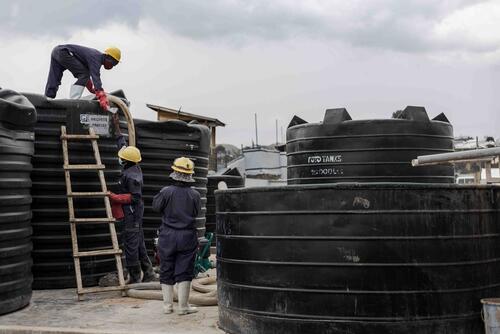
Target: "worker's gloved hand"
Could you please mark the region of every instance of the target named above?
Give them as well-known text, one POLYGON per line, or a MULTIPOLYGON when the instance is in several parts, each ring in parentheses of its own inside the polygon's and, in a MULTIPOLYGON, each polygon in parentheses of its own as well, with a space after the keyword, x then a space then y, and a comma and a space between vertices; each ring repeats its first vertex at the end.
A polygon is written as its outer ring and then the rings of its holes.
POLYGON ((123 204, 130 204, 132 201, 132 196, 130 193, 122 194, 115 194, 111 192, 110 192, 108 196, 109 196, 110 200, 112 203, 123 204))
POLYGON ((109 103, 106 94, 103 90, 98 90, 100 91, 96 91, 95 93, 100 105, 103 110, 108 111, 109 109, 109 103))
POLYGON ((86 89, 87 87, 88 91, 94 94, 96 93, 96 92, 93 85, 92 81, 89 79, 86 84, 86 89))

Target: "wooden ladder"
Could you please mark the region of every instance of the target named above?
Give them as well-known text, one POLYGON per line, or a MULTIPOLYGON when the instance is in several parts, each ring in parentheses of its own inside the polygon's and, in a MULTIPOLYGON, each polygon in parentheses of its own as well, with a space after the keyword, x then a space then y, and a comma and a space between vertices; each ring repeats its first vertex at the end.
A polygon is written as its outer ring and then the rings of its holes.
POLYGON ((104 175, 105 165, 102 164, 97 140, 99 137, 95 132, 93 128, 89 128, 89 135, 76 135, 66 134, 66 126, 61 126, 61 136, 64 162, 63 169, 64 167, 69 216, 72 245, 77 287, 78 300, 82 300, 82 295, 88 293, 93 293, 110 291, 125 290, 125 284, 121 259, 122 252, 119 247, 115 226, 115 220, 112 215, 111 207, 104 175), (104 256, 107 255, 114 255, 118 274, 119 286, 101 287, 93 287, 83 288, 80 263, 80 258, 84 257, 99 256, 104 256), (108 223, 110 232, 112 244, 112 248, 102 249, 90 251, 79 251, 77 235, 77 224, 104 224, 108 223), (101 192, 73 192, 71 181, 70 172, 80 170, 97 170, 101 186, 101 192), (68 151, 68 140, 90 140, 92 144, 96 164, 70 165, 68 151), (75 214, 73 198, 103 198, 106 210, 106 217, 100 218, 76 218, 75 214))

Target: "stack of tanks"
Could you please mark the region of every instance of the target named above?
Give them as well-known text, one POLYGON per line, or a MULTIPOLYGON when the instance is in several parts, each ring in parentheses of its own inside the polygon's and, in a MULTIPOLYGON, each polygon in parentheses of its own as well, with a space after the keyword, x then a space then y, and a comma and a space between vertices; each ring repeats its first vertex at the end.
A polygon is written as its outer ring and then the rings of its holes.
POLYGON ((28 100, 21 95, 13 91, 0 88, 0 315, 17 310, 27 305, 31 298, 32 290, 31 286, 33 279, 31 272, 32 261, 31 254, 32 247, 31 236, 32 232, 31 223, 31 197, 30 193, 31 185, 30 173, 32 169, 31 160, 34 149, 34 138, 32 127, 36 120, 36 114, 35 109, 28 100))
POLYGON ((152 256, 154 239, 157 235, 161 220, 160 214, 153 211, 152 206, 153 197, 164 187, 172 184, 172 180, 169 176, 172 171, 171 167, 175 159, 182 156, 190 158, 195 164, 195 170, 193 187, 200 193, 202 200, 202 209, 196 220, 196 226, 199 238, 203 240, 205 233, 205 221, 208 167, 210 148, 210 134, 208 128, 195 122, 188 123, 178 120, 172 120, 160 122, 141 120, 134 120, 137 138, 137 146, 141 151, 142 157, 141 168, 143 172, 144 182, 143 194, 145 206, 144 216, 143 220, 146 246, 152 256))
MULTIPOLYGON (((47 289, 75 287, 76 284, 68 219, 66 189, 63 168, 62 148, 60 138, 60 127, 65 125, 69 134, 88 133, 88 127, 92 125, 100 136, 98 143, 102 162, 106 166, 105 175, 109 190, 116 192, 120 171, 117 155, 117 145, 110 114, 100 109, 98 102, 94 100, 80 100, 48 99, 42 95, 24 94, 36 108, 38 120, 34 127, 35 143, 32 177, 33 183, 32 190, 33 261, 34 289, 47 289)), ((144 223, 145 236, 148 252, 153 254, 153 240, 161 223, 159 215, 152 212, 151 206, 152 198, 162 187, 169 184, 170 166, 175 158, 183 154, 196 161, 196 187, 204 197, 206 193, 206 183, 209 149, 209 129, 199 124, 187 124, 181 121, 157 122, 135 120, 136 146, 141 149, 143 158, 141 165, 144 175, 144 200, 145 204, 144 223)), ((81 261, 82 277, 84 286, 95 286, 101 277, 117 270, 113 256, 83 257, 81 261)), ((111 241, 108 227, 106 224, 78 226, 79 248, 85 251, 111 247, 111 241)), ((96 171, 81 171, 72 173, 73 191, 96 191, 100 186, 96 171)), ((69 157, 72 164, 94 163, 92 149, 89 141, 69 142, 69 157)), ((83 218, 102 217, 105 215, 102 199, 89 199, 75 201, 76 216, 83 218)), ((199 218, 197 226, 200 236, 204 234, 204 209, 199 218)), ((123 133, 127 138, 127 128, 125 119, 120 115, 123 133)), ((122 92, 114 93, 127 102, 122 92)), ((118 224, 117 229, 119 233, 122 226, 118 224)))
MULTIPOLYGON (((100 136, 98 143, 102 162, 106 166, 105 175, 109 190, 116 189, 120 168, 116 156, 117 150, 116 141, 113 137, 113 127, 109 125, 110 116, 100 109, 97 101, 87 100, 49 99, 42 95, 24 94, 36 108, 38 119, 34 127, 35 139, 35 154, 33 160, 32 185, 33 235, 33 261, 34 289, 70 288, 76 286, 70 231, 68 220, 68 209, 63 165, 62 146, 60 138, 62 124, 66 127, 69 134, 87 134, 89 124, 102 125, 102 127, 94 126, 100 136)), ((111 247, 111 242, 108 226, 104 224, 78 225, 79 248, 85 251, 111 247)), ((81 258, 82 279, 84 286, 96 285, 100 277, 116 269, 114 257, 99 256, 81 258)), ((95 164, 93 153, 90 141, 72 141, 68 143, 70 164, 95 164)), ((94 170, 71 172, 73 191, 98 191, 100 187, 99 178, 94 170)), ((102 199, 85 198, 75 201, 75 215, 81 218, 104 217, 105 213, 102 199)))
POLYGON ((450 165, 411 167, 411 160, 419 156, 453 151, 453 129, 443 113, 431 120, 423 107, 409 107, 384 120, 352 120, 345 109, 327 109, 323 122, 310 124, 295 116, 287 131, 288 187, 235 189, 216 192, 217 206, 219 324, 226 331, 232 333, 371 333, 467 334, 482 332, 480 299, 500 295, 500 228, 498 224, 500 204, 500 192, 498 186, 486 185, 459 186, 454 183, 454 168, 450 165))

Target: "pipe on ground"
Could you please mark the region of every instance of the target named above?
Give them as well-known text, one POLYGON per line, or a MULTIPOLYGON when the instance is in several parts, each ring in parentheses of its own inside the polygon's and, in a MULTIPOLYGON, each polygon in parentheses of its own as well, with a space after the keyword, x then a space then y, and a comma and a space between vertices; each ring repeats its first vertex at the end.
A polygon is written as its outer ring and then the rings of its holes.
MULTIPOLYGON (((208 277, 204 278, 198 279, 192 281, 192 290, 189 299, 189 303, 200 306, 216 306, 218 302, 217 293, 217 287, 212 285, 217 282, 215 277, 208 277)), ((127 288, 126 293, 128 297, 143 299, 163 300, 163 297, 161 289, 161 284, 158 282, 151 282, 147 283, 140 283, 128 285, 127 288)), ((177 291, 174 287, 174 301, 177 301, 177 291)))

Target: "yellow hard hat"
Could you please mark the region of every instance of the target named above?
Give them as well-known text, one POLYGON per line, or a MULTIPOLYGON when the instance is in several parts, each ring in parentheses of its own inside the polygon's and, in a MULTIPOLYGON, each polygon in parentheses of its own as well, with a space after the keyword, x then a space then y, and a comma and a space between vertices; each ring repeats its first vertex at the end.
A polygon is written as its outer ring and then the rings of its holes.
POLYGON ((194 174, 194 165, 193 161, 188 158, 184 157, 180 157, 180 158, 175 159, 174 164, 170 167, 175 171, 185 174, 194 174))
POLYGON ((120 62, 121 56, 121 51, 117 47, 111 46, 105 49, 105 54, 110 56, 118 62, 120 62))
POLYGON ((129 146, 122 148, 118 153, 118 155, 121 159, 129 161, 136 163, 140 162, 142 160, 140 150, 134 146, 129 146))

